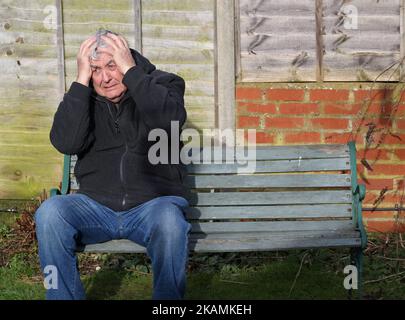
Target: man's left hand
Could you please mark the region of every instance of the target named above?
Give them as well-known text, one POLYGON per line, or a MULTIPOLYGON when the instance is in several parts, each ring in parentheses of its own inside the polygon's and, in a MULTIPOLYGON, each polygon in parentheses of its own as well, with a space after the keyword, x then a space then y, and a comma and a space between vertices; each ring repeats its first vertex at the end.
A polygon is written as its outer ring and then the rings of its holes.
POLYGON ((121 36, 112 34, 108 34, 103 36, 102 37, 105 42, 108 46, 104 48, 97 48, 97 52, 110 54, 113 58, 120 72, 125 75, 128 70, 132 67, 136 65, 131 53, 128 45, 125 39, 121 36))

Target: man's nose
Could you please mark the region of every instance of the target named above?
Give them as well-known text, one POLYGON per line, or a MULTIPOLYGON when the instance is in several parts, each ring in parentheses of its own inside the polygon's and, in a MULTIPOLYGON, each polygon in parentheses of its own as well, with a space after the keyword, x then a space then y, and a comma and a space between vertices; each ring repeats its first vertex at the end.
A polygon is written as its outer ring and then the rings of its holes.
POLYGON ((111 80, 111 76, 109 72, 107 71, 109 70, 102 70, 102 78, 103 82, 109 82, 111 80))

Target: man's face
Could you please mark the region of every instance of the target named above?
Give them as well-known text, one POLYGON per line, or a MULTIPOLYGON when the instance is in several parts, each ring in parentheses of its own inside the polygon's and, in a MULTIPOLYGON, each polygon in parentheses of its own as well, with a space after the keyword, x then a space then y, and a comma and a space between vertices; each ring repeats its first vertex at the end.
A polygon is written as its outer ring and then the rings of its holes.
POLYGON ((126 92, 127 88, 122 82, 123 74, 119 72, 117 67, 111 55, 104 53, 99 53, 96 59, 91 59, 92 79, 94 88, 96 92, 100 95, 115 103, 118 103, 126 92))

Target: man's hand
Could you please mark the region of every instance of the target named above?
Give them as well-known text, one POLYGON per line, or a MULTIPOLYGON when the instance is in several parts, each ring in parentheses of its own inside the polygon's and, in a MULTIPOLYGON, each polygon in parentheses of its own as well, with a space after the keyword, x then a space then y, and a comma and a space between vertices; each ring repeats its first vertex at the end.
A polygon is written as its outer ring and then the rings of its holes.
POLYGON ((96 42, 96 36, 92 36, 86 40, 82 43, 77 56, 77 61, 78 73, 76 81, 86 86, 88 86, 92 75, 92 71, 90 65, 90 59, 91 51, 93 46, 96 42))
POLYGON ((131 53, 128 45, 126 41, 122 36, 118 36, 114 34, 108 33, 110 34, 102 36, 102 38, 108 46, 104 48, 98 48, 97 52, 110 54, 115 62, 119 71, 124 75, 125 75, 128 70, 132 67, 136 65, 131 53))

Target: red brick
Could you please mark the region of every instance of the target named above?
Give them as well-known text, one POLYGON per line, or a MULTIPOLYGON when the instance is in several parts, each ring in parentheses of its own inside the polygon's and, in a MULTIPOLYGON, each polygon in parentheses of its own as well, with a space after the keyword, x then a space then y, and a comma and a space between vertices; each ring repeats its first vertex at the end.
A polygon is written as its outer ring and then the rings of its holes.
POLYGON ((368 132, 368 131, 372 129, 370 139, 371 137, 375 143, 379 140, 383 133, 387 131, 387 128, 392 128, 392 120, 388 119, 383 119, 379 118, 381 119, 360 119, 352 120, 352 126, 354 131, 360 130, 359 131, 365 138, 368 132))
POLYGON ((358 149, 357 152, 357 157, 360 159, 366 158, 364 159, 369 160, 375 161, 378 160, 388 160, 390 157, 390 153, 388 150, 379 148, 380 149, 367 149, 369 150, 362 149, 358 149))
POLYGON ((401 145, 405 144, 405 134, 396 134, 394 135, 390 134, 386 134, 384 138, 382 143, 385 144, 401 144, 401 145))
MULTIPOLYGON (((396 212, 394 211, 375 211, 363 210, 362 213, 364 219, 387 218, 394 219, 396 215, 396 212)), ((373 207, 369 207, 370 209, 373 207)))
POLYGON ((242 87, 244 88, 237 88, 236 93, 236 99, 239 100, 258 100, 262 99, 262 93, 261 89, 257 88, 246 88, 242 87))
POLYGON ((363 135, 359 134, 351 133, 352 132, 338 133, 332 132, 330 133, 325 133, 324 135, 323 142, 328 143, 343 143, 345 144, 351 141, 355 141, 357 148, 363 147, 364 143, 364 139, 363 135))
POLYGON ((258 104, 248 104, 246 108, 248 112, 255 113, 261 113, 265 114, 266 113, 275 114, 276 112, 276 106, 273 104, 260 105, 258 104))
POLYGON ((288 104, 281 104, 279 108, 280 112, 280 114, 304 114, 315 113, 319 112, 319 107, 317 104, 313 103, 308 104, 304 103, 290 103, 288 104))
POLYGON ((344 119, 324 118, 318 118, 316 119, 311 119, 312 126, 315 128, 324 129, 348 129, 349 124, 349 120, 348 119, 344 119))
POLYGON ((344 144, 354 139, 353 135, 350 133, 335 133, 325 136, 324 141, 325 139, 325 143, 339 143, 337 144, 344 143, 344 144))
POLYGON ((292 101, 299 101, 303 100, 304 96, 304 90, 300 89, 299 90, 295 89, 269 89, 266 95, 268 100, 292 101))
POLYGON ((361 104, 354 104, 360 111, 361 109, 362 114, 366 115, 370 114, 372 115, 376 115, 389 116, 393 111, 394 110, 399 108, 390 103, 385 103, 379 102, 381 103, 374 103, 365 101, 361 104))
POLYGON ((394 220, 391 221, 387 220, 374 220, 368 219, 364 221, 366 222, 366 228, 367 232, 381 232, 385 233, 392 232, 396 233, 405 231, 405 224, 401 223, 398 223, 394 220))
POLYGON ((326 104, 324 110, 325 114, 334 114, 338 115, 342 114, 345 115, 349 114, 351 115, 358 114, 361 110, 361 106, 358 104, 354 105, 348 104, 326 104))
MULTIPOLYGON (((256 132, 256 143, 259 144, 269 144, 274 143, 274 135, 264 132, 256 132)), ((247 132, 246 131, 245 135, 245 139, 249 141, 247 132)), ((249 142, 253 142, 251 139, 249 142)))
POLYGON ((300 133, 286 133, 284 136, 284 142, 287 143, 293 143, 291 144, 298 143, 319 143, 321 142, 321 138, 320 133, 316 132, 302 132, 300 133))
POLYGON ((373 89, 371 90, 358 90, 354 91, 355 100, 356 102, 369 101, 379 101, 388 100, 392 98, 392 90, 388 89, 373 89))
POLYGON ((349 95, 349 91, 344 89, 345 90, 327 89, 314 89, 310 91, 310 100, 313 101, 344 101, 348 99, 349 95))
POLYGON ((405 119, 396 119, 395 122, 396 122, 396 126, 398 130, 405 130, 405 119))
POLYGON ((376 164, 372 166, 373 171, 368 170, 368 174, 371 175, 379 175, 383 174, 388 175, 405 175, 405 164, 376 164))
POLYGON ((241 128, 247 128, 251 127, 255 128, 259 127, 260 123, 260 118, 258 117, 244 116, 240 116, 238 120, 238 127, 241 128))
POLYGON ((394 155, 400 160, 405 160, 405 149, 398 149, 394 151, 394 155))
POLYGON ((360 183, 363 183, 366 187, 367 190, 375 190, 380 191, 387 187, 388 190, 392 190, 394 189, 393 184, 394 186, 393 179, 371 179, 367 178, 367 181, 360 180, 360 183))
POLYGON ((300 118, 267 118, 265 123, 265 127, 268 128, 302 128, 304 125, 304 119, 300 118))

